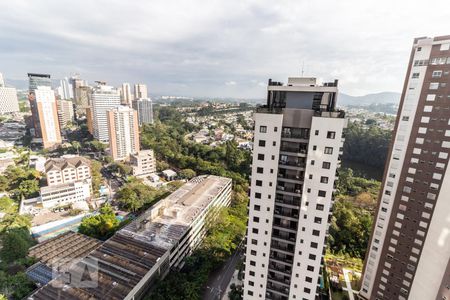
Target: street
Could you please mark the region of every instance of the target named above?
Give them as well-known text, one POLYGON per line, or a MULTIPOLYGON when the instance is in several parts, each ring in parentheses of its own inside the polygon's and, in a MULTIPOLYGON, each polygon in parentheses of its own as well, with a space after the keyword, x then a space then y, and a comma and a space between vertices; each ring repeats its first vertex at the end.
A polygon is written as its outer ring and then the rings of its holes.
POLYGON ((243 252, 239 247, 234 254, 229 258, 223 266, 212 274, 208 280, 206 289, 203 294, 203 300, 213 300, 222 299, 225 291, 231 279, 236 268, 238 261, 243 258, 243 252))

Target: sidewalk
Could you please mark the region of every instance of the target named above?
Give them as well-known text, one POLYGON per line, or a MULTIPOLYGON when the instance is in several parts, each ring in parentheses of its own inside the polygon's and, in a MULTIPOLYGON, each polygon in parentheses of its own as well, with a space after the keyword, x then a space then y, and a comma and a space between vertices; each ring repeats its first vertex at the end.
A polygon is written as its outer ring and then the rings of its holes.
POLYGON ((236 285, 241 284, 243 283, 238 279, 238 274, 239 270, 235 270, 230 281, 230 282, 227 287, 224 294, 223 295, 222 300, 229 300, 228 294, 231 290, 231 284, 235 283, 234 284, 236 285))

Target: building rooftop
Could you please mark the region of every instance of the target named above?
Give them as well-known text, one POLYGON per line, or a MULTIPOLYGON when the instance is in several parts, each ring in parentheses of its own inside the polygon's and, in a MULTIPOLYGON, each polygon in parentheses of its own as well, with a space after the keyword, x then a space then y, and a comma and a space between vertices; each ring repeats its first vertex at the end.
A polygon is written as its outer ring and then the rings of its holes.
POLYGON ((80 166, 81 165, 85 165, 90 166, 91 164, 89 160, 83 157, 79 156, 73 156, 75 157, 57 158, 52 158, 47 160, 45 164, 45 172, 48 172, 54 169, 60 170, 64 169, 68 167, 73 167, 75 168, 80 166))
MULTIPOLYGON (((56 279, 35 292, 28 299, 124 299, 157 262, 173 248, 189 229, 192 223, 208 206, 214 198, 220 194, 231 183, 231 179, 223 177, 210 175, 195 177, 173 193, 150 208, 131 223, 119 231, 115 235, 86 257, 98 260, 98 286, 94 288, 83 288, 67 285, 63 288, 56 288, 53 283, 60 281, 60 279, 56 279)), ((90 274, 83 274, 83 261, 71 268, 71 273, 82 273, 82 278, 90 274)))

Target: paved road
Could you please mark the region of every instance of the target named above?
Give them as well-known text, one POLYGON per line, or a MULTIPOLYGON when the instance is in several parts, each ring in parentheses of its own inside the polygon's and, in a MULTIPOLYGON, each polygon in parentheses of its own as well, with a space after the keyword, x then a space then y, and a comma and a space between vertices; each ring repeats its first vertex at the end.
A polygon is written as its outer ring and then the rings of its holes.
POLYGON ((203 294, 203 300, 215 300, 222 299, 224 293, 231 279, 236 268, 238 261, 243 258, 242 250, 238 249, 224 264, 221 268, 213 273, 209 278, 205 292, 203 294))
POLYGON ((348 292, 349 298, 350 300, 354 300, 353 289, 352 291, 351 283, 348 274, 350 272, 352 272, 348 270, 343 268, 344 277, 346 284, 346 288, 348 292))

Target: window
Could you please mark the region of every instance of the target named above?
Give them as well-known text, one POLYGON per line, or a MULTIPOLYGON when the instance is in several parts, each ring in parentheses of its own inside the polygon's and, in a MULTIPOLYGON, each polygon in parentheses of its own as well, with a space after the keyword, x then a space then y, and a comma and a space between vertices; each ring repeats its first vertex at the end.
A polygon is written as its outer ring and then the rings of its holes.
POLYGON ((426 100, 427 101, 435 101, 436 95, 434 94, 428 94, 426 100))
POLYGON ((273 146, 276 146, 276 141, 273 141, 272 145, 273 143, 273 146))
POLYGON ((328 131, 327 134, 327 138, 330 139, 335 139, 335 137, 336 133, 333 131, 328 131))
POLYGON ((422 117, 421 119, 421 123, 429 123, 430 119, 430 117, 422 117))
POLYGON ((314 271, 314 267, 309 265, 307 267, 308 272, 309 271, 314 271))
POLYGON ((312 254, 309 254, 309 259, 311 260, 315 260, 316 259, 316 255, 312 254))
MULTIPOLYGON (((253 228, 252 231, 252 233, 258 234, 259 232, 260 231, 256 228, 253 228)), ((255 254, 256 256, 256 252, 255 250, 255 254)))
POLYGON ((261 193, 256 192, 255 194, 255 198, 257 199, 261 199, 261 193))
POLYGON ((323 183, 328 183, 328 180, 329 178, 325 176, 321 176, 320 182, 323 183))
POLYGON ((250 286, 254 286, 254 282, 252 281, 248 281, 248 283, 250 286))
POLYGON ((330 154, 330 156, 333 152, 333 148, 331 147, 325 147, 324 154, 330 154))
POLYGON ((429 88, 431 90, 435 90, 439 88, 439 83, 435 82, 431 82, 433 83, 430 83, 429 88))
POLYGON ((413 73, 412 76, 413 79, 415 79, 419 78, 420 74, 421 73, 413 73))
POLYGON ((402 121, 409 121, 409 116, 403 116, 402 119, 402 121))
POLYGON ((442 71, 438 70, 440 71, 433 71, 432 76, 432 78, 440 78, 442 75, 442 71))
POLYGON ((266 133, 267 131, 267 126, 260 126, 260 133, 266 133))
POLYGON ((265 158, 264 154, 258 154, 257 159, 260 160, 264 160, 264 156, 265 158))
POLYGON ((319 134, 319 130, 315 130, 315 135, 318 136, 319 134))
POLYGON ((318 230, 313 230, 312 233, 312 235, 317 236, 319 236, 320 235, 320 231, 318 230))
POLYGON ((311 242, 311 246, 310 244, 311 248, 313 248, 317 249, 318 247, 318 243, 314 242, 311 242))
POLYGON ((253 245, 257 245, 257 240, 256 239, 252 239, 251 242, 253 245))
POLYGON ((253 296, 253 291, 250 291, 249 289, 248 294, 248 295, 253 296))
POLYGON ((323 211, 324 209, 324 205, 322 204, 316 204, 316 210, 323 211))
POLYGON ((253 217, 253 221, 256 223, 259 223, 259 217, 253 217))
POLYGON ((250 261, 250 265, 252 266, 256 266, 256 262, 251 260, 250 261))
POLYGON ((277 132, 278 128, 279 127, 274 127, 274 132, 277 132))
POLYGON ((322 167, 324 169, 330 169, 331 167, 331 163, 329 162, 323 162, 322 167))
POLYGON ((256 211, 260 211, 260 205, 254 205, 254 210, 256 211))
POLYGON ((441 44, 440 49, 440 51, 446 51, 450 49, 450 43, 443 43, 445 44, 441 44))
POLYGON ((261 147, 265 147, 266 143, 266 141, 264 140, 259 140, 258 145, 261 147))
POLYGON ((258 173, 262 174, 263 172, 263 168, 261 167, 257 167, 257 173, 258 173))
POLYGON ((320 190, 318 192, 318 196, 321 197, 325 197, 326 195, 326 191, 320 190))
POLYGON ((260 180, 256 180, 255 184, 257 185, 255 186, 262 186, 262 181, 260 180))
POLYGON ((318 217, 315 217, 314 219, 314 223, 321 224, 322 222, 322 218, 318 217))
POLYGON ((256 256, 257 255, 257 251, 255 250, 251 250, 251 255, 256 256))

